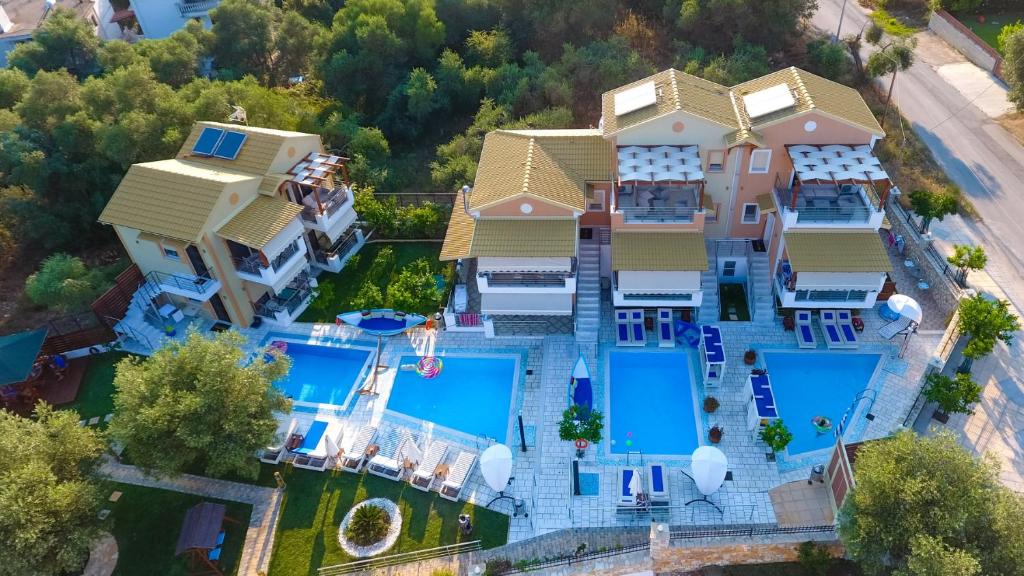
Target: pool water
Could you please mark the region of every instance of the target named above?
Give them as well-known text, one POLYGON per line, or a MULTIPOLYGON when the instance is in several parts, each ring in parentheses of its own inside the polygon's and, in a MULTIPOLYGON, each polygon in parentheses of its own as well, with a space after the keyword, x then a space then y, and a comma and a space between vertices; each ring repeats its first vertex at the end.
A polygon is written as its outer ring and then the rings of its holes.
POLYGON ((288 342, 286 353, 292 362, 289 375, 274 383, 281 392, 294 400, 302 402, 342 405, 355 384, 371 355, 369 350, 320 346, 288 342))
POLYGON ((776 409, 793 435, 793 439, 786 449, 790 456, 831 447, 834 442, 833 433, 819 434, 812 424, 812 418, 819 415, 829 417, 834 425, 838 425, 843 415, 851 405, 858 393, 868 387, 881 359, 881 354, 818 352, 784 353, 765 352, 763 356, 774 393, 776 409))
POLYGON ((665 352, 641 352, 611 351, 608 355, 610 426, 609 437, 613 455, 642 450, 643 454, 690 455, 699 445, 698 417, 695 408, 693 379, 689 356, 685 351, 665 352))
POLYGON ((439 375, 431 379, 424 378, 414 370, 405 370, 400 367, 415 365, 420 359, 416 356, 402 356, 397 374, 387 402, 387 409, 471 435, 483 435, 503 443, 507 440, 513 385, 517 377, 517 359, 508 357, 442 356, 443 367, 439 375))

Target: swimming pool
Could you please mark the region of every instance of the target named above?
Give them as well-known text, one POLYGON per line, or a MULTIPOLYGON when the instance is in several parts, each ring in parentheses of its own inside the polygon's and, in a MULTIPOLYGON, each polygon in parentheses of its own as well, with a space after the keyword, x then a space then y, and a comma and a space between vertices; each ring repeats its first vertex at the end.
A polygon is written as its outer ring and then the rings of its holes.
POLYGON ((343 348, 312 345, 288 342, 286 353, 292 362, 289 375, 274 383, 285 395, 299 402, 343 405, 348 396, 371 356, 371 351, 358 348, 343 348))
POLYGON ((640 450, 646 455, 689 455, 700 445, 699 419, 694 400, 696 393, 689 355, 684 351, 638 352, 613 350, 608 352, 608 375, 609 385, 608 408, 610 450, 614 455, 640 450))
POLYGON ((407 370, 400 367, 414 365, 419 361, 419 356, 403 356, 387 401, 387 409, 474 436, 481 435, 503 442, 507 440, 513 385, 518 376, 518 361, 515 357, 455 355, 442 357, 443 367, 439 375, 431 379, 424 378, 414 370, 407 370))
POLYGON ((836 426, 858 394, 869 386, 882 358, 881 354, 829 352, 765 352, 763 356, 771 382, 779 415, 793 434, 793 438, 787 449, 790 456, 832 447, 835 438, 832 433, 818 434, 810 420, 816 416, 827 416, 836 426))

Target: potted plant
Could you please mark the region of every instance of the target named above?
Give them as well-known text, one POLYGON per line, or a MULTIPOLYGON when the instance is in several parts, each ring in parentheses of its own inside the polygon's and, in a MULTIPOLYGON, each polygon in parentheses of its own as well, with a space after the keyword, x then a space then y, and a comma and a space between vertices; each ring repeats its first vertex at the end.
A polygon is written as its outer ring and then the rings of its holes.
POLYGON ((716 398, 712 396, 706 396, 703 402, 703 408, 706 413, 713 413, 719 408, 720 404, 716 398))
POLYGON ((176 329, 174 325, 172 324, 168 324, 164 326, 164 330, 165 334, 169 337, 172 337, 176 335, 176 329))
POLYGON ((582 458, 589 444, 601 441, 603 428, 603 416, 601 412, 593 410, 587 411, 582 410, 579 406, 572 404, 563 412, 562 419, 559 424, 559 435, 561 440, 574 442, 577 449, 577 458, 582 458))
POLYGON ((926 384, 923 394, 926 399, 937 404, 938 408, 932 417, 943 423, 947 423, 949 415, 957 413, 972 414, 971 406, 980 401, 982 389, 977 383, 973 382, 969 373, 956 373, 953 378, 937 372, 927 375, 926 384))
POLYGON ((771 451, 768 455, 770 460, 774 460, 775 454, 785 449, 788 444, 792 441, 793 435, 780 417, 762 428, 759 435, 761 440, 767 444, 771 451))
POLYGON ((712 444, 717 444, 721 442, 724 432, 724 427, 714 424, 710 429, 708 434, 709 440, 712 444))
POLYGON ((744 361, 746 365, 753 365, 756 361, 757 355, 756 351, 752 349, 748 349, 744 354, 744 361))

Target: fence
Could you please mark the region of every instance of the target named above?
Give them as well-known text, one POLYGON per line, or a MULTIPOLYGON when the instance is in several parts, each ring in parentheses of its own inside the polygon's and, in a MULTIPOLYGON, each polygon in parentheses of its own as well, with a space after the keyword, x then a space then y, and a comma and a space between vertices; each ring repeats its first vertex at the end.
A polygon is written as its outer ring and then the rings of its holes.
POLYGON ((87 311, 58 317, 47 322, 46 327, 48 331, 41 350, 47 354, 58 354, 106 343, 116 339, 116 335, 106 323, 92 311, 87 311))
POLYGON ((318 576, 329 576, 362 572, 379 568, 454 556, 480 550, 482 545, 479 540, 465 542, 423 550, 360 560, 344 564, 322 567, 317 570, 318 576))
POLYGON ((532 563, 524 563, 502 570, 493 572, 500 575, 513 574, 519 574, 563 566, 569 566, 630 553, 650 550, 650 541, 608 550, 602 550, 576 555, 568 555, 563 557, 532 563))
POLYGON ((674 530, 670 532, 670 542, 675 541, 714 538, 732 538, 743 537, 752 538, 757 536, 796 535, 807 535, 816 534, 835 535, 835 527, 831 525, 791 526, 785 527, 777 526, 751 525, 722 528, 698 528, 682 530, 674 530))

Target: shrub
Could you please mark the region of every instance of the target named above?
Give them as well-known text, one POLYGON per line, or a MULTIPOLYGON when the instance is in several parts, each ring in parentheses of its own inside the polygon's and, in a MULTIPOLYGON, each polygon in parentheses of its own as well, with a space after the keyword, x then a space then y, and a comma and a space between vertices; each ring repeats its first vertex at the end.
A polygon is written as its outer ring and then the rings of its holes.
POLYGON ((798 562, 801 568, 801 571, 804 576, 827 576, 832 563, 833 559, 827 548, 811 541, 807 541, 800 544, 797 549, 798 553, 798 562))
POLYGON ((928 375, 926 379, 926 387, 923 392, 925 398, 938 404, 941 411, 947 414, 959 413, 970 414, 974 412, 969 407, 980 401, 982 389, 979 385, 971 380, 970 373, 958 373, 952 378, 937 372, 928 375))
POLYGON ((371 264, 367 272, 368 281, 379 282, 391 276, 391 272, 394 267, 396 259, 393 249, 389 246, 385 246, 379 250, 374 260, 371 264))
POLYGON ((387 301, 390 307, 403 311, 429 313, 435 311, 440 302, 441 294, 438 288, 429 262, 425 259, 420 259, 411 263, 400 271, 397 276, 387 287, 387 301))
POLYGON ((559 424, 559 436, 562 441, 572 441, 578 439, 583 439, 591 443, 601 442, 603 427, 603 413, 592 409, 588 416, 584 416, 577 405, 573 404, 563 412, 562 419, 559 424))
POLYGON ((84 308, 103 291, 103 274, 88 269, 81 259, 62 253, 57 253, 47 258, 38 271, 27 277, 25 289, 26 293, 33 303, 63 312, 84 308))
POLYGON ((997 45, 999 52, 1005 54, 1011 37, 1012 37, 1024 30, 1024 21, 1018 19, 1016 22, 1004 25, 1001 29, 997 39, 997 45))
POLYGON ((770 449, 774 452, 781 452, 792 441, 793 435, 783 421, 783 419, 779 418, 769 424, 760 431, 760 439, 767 444, 770 449))
POLYGON ((361 506, 356 510, 346 530, 346 538, 360 546, 368 546, 384 539, 388 532, 391 522, 390 515, 382 507, 371 505, 361 506))
POLYGON ((507 571, 511 570, 513 566, 511 561, 505 558, 495 558, 490 560, 486 561, 484 574, 488 576, 495 576, 503 574, 507 571))
POLYGON ((439 568, 441 569, 436 569, 431 572, 429 576, 456 576, 454 572, 450 569, 444 568, 439 568))
POLYGON ((356 295, 352 298, 351 303, 352 308, 356 310, 365 310, 383 307, 384 301, 384 297, 380 289, 375 283, 368 279, 360 288, 356 295))

